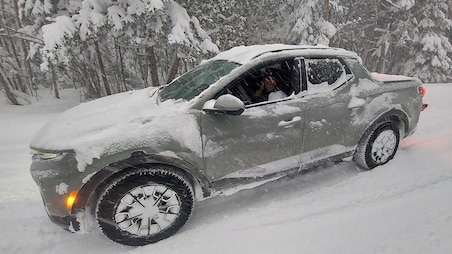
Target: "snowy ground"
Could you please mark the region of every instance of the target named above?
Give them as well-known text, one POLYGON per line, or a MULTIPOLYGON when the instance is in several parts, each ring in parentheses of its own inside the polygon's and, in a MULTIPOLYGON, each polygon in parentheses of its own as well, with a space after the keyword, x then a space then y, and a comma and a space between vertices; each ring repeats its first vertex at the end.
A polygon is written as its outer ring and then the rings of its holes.
POLYGON ((197 204, 194 215, 185 227, 176 235, 159 243, 142 247, 125 247, 112 242, 103 236, 99 230, 83 235, 69 233, 52 224, 46 216, 37 188, 29 174, 30 156, 28 152, 28 144, 31 138, 43 124, 65 109, 77 104, 78 95, 72 91, 63 91, 64 101, 48 98, 29 106, 15 107, 7 105, 5 98, 0 94, 0 171, 2 175, 0 181, 0 253, 198 253, 361 253, 386 253, 403 254, 429 253, 442 254, 452 253, 452 84, 430 84, 425 102, 431 105, 422 114, 418 130, 414 135, 403 141, 395 159, 386 165, 367 172, 358 172, 352 163, 344 163, 290 179, 284 179, 226 197, 217 197, 197 204))

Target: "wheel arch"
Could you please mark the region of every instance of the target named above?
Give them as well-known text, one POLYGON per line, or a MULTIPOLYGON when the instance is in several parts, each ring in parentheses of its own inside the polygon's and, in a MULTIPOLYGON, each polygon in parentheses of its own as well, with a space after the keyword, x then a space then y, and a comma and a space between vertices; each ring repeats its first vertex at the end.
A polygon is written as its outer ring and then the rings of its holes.
POLYGON ((79 212, 84 212, 84 218, 94 218, 96 206, 99 198, 101 194, 109 183, 119 175, 125 173, 138 167, 164 166, 169 167, 186 178, 192 186, 195 197, 195 200, 201 200, 212 195, 212 190, 211 185, 207 178, 199 169, 187 162, 180 159, 152 154, 147 154, 141 151, 138 151, 131 154, 129 158, 109 164, 98 171, 93 175, 88 180, 79 191, 71 213, 76 216, 79 212))
POLYGON ((373 131, 373 129, 382 124, 386 122, 391 122, 397 125, 397 126, 399 130, 401 139, 404 138, 409 131, 409 120, 408 116, 404 111, 400 109, 393 108, 381 114, 365 128, 365 130, 361 138, 361 140, 363 136, 369 132, 373 131))
MULTIPOLYGON (((354 152, 353 159, 363 170, 370 170, 376 166, 369 166, 366 161, 365 154, 366 148, 368 141, 371 137, 372 133, 382 126, 389 124, 394 126, 398 131, 398 135, 399 143, 406 134, 408 130, 408 117, 402 110, 392 109, 382 114, 367 126, 359 140, 354 152)), ((398 147, 398 143, 396 146, 398 147)))

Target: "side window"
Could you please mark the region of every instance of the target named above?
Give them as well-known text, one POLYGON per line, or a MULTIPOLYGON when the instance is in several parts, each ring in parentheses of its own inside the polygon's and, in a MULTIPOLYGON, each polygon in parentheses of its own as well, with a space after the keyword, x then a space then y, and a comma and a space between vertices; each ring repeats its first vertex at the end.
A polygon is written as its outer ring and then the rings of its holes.
POLYGON ((295 84, 292 80, 293 64, 293 59, 288 60, 283 60, 266 64, 258 67, 249 71, 244 75, 233 82, 228 86, 224 88, 221 94, 229 93, 235 96, 242 100, 247 105, 259 103, 267 101, 272 101, 282 99, 289 96, 293 93, 299 92, 299 88, 294 89, 295 84))
POLYGON ((305 63, 307 83, 307 89, 308 93, 316 92, 320 92, 332 89, 344 83, 347 79, 346 68, 339 59, 329 58, 324 58, 320 59, 305 59, 305 63))

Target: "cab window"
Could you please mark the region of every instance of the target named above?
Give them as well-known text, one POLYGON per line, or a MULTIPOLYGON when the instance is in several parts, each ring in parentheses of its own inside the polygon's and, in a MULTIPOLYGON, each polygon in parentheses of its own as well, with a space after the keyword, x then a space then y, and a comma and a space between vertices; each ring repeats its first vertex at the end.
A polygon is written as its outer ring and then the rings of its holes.
POLYGON ((292 58, 284 60, 268 63, 251 70, 233 82, 228 86, 224 88, 222 92, 218 96, 225 94, 231 94, 242 100, 246 105, 250 105, 260 103, 267 101, 273 101, 282 99, 300 91, 300 88, 295 86, 299 86, 299 83, 293 82, 293 74, 294 62, 292 58), (270 81, 274 82, 274 88, 268 84, 270 81))
POLYGON ((320 59, 305 59, 306 84, 306 88, 308 93, 315 93, 324 91, 331 90, 341 85, 347 81, 348 77, 346 66, 338 59, 330 58, 322 58, 320 59))

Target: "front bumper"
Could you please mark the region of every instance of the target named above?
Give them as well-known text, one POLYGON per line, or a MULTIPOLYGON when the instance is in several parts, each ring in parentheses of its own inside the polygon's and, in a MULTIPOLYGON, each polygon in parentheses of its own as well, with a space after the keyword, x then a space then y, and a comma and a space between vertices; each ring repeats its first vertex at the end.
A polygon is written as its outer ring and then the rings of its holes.
POLYGON ((40 190, 41 196, 47 213, 51 221, 61 227, 67 230, 74 231, 80 230, 80 224, 74 211, 66 209, 66 201, 72 191, 77 191, 81 189, 83 185, 83 180, 86 176, 86 172, 79 172, 77 169, 77 162, 75 158, 75 153, 69 152, 62 156, 52 159, 41 159, 34 156, 30 168, 30 172, 33 179, 37 184, 40 190))

